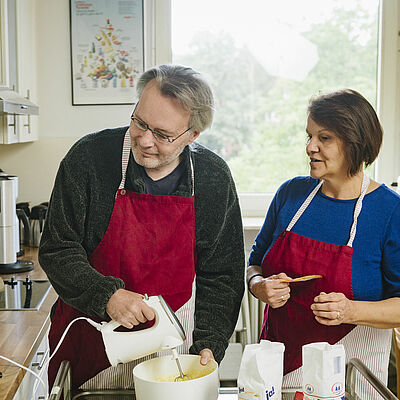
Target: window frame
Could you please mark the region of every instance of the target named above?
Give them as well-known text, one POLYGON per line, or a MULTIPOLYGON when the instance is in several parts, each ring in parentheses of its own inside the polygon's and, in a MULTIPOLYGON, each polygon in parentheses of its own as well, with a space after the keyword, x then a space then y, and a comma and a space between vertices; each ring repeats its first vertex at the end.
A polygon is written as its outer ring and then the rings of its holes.
MULTIPOLYGON (((400 32, 400 6, 398 1, 388 0, 381 0, 379 8, 378 62, 377 83, 377 112, 385 133, 380 155, 375 163, 374 179, 389 186, 400 176, 400 32)), ((148 44, 145 50, 145 60, 146 68, 163 63, 172 63, 171 4, 171 0, 150 0, 145 2, 145 40, 148 44)), ((239 197, 245 228, 252 229, 261 225, 273 197, 275 193, 239 193, 239 197)))
POLYGON ((378 46, 377 100, 377 112, 384 130, 384 138, 382 147, 376 162, 376 168, 375 179, 390 186, 392 182, 397 181, 400 171, 400 75, 400 6, 398 1, 386 0, 381 0, 380 5, 379 41, 378 46))

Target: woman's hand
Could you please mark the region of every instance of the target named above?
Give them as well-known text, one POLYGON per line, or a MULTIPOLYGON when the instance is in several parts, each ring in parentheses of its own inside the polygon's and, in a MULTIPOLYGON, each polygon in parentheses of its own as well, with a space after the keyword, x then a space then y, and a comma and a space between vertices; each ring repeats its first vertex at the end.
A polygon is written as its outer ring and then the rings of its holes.
POLYGON ((279 273, 281 274, 271 276, 267 278, 257 277, 253 278, 250 283, 250 289, 253 294, 260 300, 268 304, 273 308, 277 308, 281 307, 286 304, 290 297, 290 288, 288 282, 282 282, 281 279, 286 279, 290 280, 293 279, 289 277, 284 273, 279 273))
POLYGON ((333 292, 329 293, 322 292, 314 298, 314 302, 311 307, 316 319, 320 324, 327 325, 339 325, 343 323, 352 323, 353 307, 353 301, 350 300, 342 293, 333 292))

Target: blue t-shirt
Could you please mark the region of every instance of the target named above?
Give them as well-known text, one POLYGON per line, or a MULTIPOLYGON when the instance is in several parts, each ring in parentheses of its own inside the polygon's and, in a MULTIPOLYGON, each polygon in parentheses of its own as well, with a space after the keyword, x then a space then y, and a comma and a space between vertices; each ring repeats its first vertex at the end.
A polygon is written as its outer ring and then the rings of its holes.
MULTIPOLYGON (((365 196, 362 205, 362 209, 358 218, 356 234, 353 244, 352 275, 353 296, 355 300, 373 301, 400 296, 400 196, 383 184, 365 196)), ((341 200, 326 196, 319 190, 315 197, 292 229, 293 232, 315 240, 338 245, 346 245, 349 239, 354 210, 357 199, 341 200)), ((270 206, 263 225, 256 239, 249 257, 249 265, 261 265, 263 259, 282 231, 286 229, 289 223, 303 202, 319 181, 310 177, 296 177, 284 183, 278 190, 270 206)))

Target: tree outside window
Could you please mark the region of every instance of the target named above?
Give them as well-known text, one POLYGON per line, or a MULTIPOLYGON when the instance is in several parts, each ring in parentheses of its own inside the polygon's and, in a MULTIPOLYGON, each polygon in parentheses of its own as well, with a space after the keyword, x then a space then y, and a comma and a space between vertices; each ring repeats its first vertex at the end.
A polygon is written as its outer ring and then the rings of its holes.
POLYGON ((298 175, 308 175, 308 161, 305 153, 306 135, 305 131, 307 106, 310 98, 321 93, 342 88, 351 88, 361 92, 375 107, 378 45, 378 0, 366 0, 350 2, 341 0, 308 0, 301 2, 294 0, 281 0, 278 9, 270 6, 275 3, 259 0, 249 0, 245 2, 223 0, 215 1, 172 0, 172 32, 173 62, 191 66, 203 73, 212 85, 216 95, 216 114, 212 128, 200 135, 199 142, 222 156, 229 163, 239 192, 273 192, 286 180, 298 175), (293 10, 293 6, 300 3, 301 7, 293 10), (202 18, 204 11, 209 17, 202 18))

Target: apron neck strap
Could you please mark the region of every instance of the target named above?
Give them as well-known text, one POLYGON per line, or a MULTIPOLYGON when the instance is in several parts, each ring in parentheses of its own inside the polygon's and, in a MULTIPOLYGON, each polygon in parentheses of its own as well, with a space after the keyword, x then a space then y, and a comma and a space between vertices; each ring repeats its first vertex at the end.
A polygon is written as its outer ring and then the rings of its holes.
MULTIPOLYGON (((123 189, 125 186, 127 169, 129 161, 129 159, 131 151, 131 140, 129 132, 129 128, 125 134, 123 143, 121 159, 121 166, 122 176, 121 181, 119 185, 119 189, 123 189)), ((191 172, 192 190, 192 196, 194 196, 194 170, 192 158, 191 154, 189 154, 191 172)))
MULTIPOLYGON (((361 194, 357 200, 354 211, 353 216, 353 222, 350 231, 350 236, 348 241, 347 246, 351 247, 355 237, 357 224, 357 220, 362 208, 362 202, 369 187, 370 179, 364 172, 361 190, 361 194)), ((286 229, 288 231, 290 231, 304 212, 315 196, 321 187, 324 181, 322 179, 318 184, 313 190, 302 204, 288 225, 286 229)))
POLYGON ((194 169, 192 157, 190 150, 189 151, 189 156, 191 172, 191 178, 192 188, 191 195, 194 196, 194 169))
POLYGON ((131 149, 131 141, 129 132, 129 128, 125 134, 123 143, 121 159, 121 168, 122 176, 121 181, 119 187, 119 189, 123 189, 125 186, 127 168, 129 160, 131 149))
POLYGON ((370 180, 368 176, 364 173, 363 174, 363 178, 361 190, 361 194, 356 203, 355 209, 354 211, 353 222, 351 227, 349 240, 347 244, 350 248, 351 247, 354 240, 356 233, 357 224, 357 220, 362 208, 362 203, 369 186, 370 180))
POLYGON ((296 213, 285 230, 290 231, 296 223, 313 199, 321 187, 324 181, 322 179, 309 195, 297 211, 296 213))

